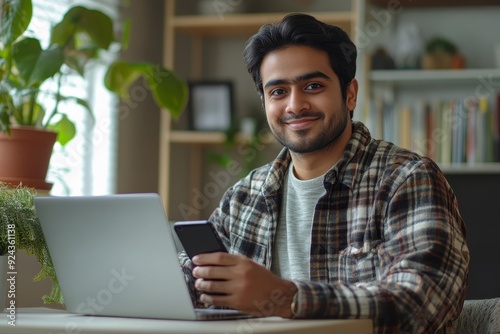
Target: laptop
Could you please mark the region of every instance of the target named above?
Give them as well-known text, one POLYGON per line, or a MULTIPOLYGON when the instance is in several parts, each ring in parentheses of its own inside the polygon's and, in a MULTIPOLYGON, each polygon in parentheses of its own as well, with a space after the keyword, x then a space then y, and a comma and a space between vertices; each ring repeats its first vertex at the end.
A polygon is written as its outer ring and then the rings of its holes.
POLYGON ((251 316, 235 310, 209 309, 194 309, 179 262, 173 233, 165 214, 159 194, 125 194, 120 195, 64 197, 35 197, 35 205, 60 286, 66 308, 70 313, 92 315, 189 320, 203 320, 243 318, 251 316))

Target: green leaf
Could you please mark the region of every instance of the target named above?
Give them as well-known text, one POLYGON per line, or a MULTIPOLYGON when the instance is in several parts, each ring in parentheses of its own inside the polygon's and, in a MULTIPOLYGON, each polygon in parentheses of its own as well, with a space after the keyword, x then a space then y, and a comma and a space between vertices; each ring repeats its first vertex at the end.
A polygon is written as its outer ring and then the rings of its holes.
POLYGON ((75 43, 75 38, 77 38, 78 34, 85 33, 89 38, 91 42, 103 49, 108 49, 109 45, 114 41, 114 36, 113 23, 110 17, 100 11, 90 9, 80 6, 76 6, 69 9, 67 13, 64 15, 63 20, 54 26, 51 35, 51 45, 56 44, 62 47, 66 46, 70 43, 75 43))
POLYGON ((0 103, 0 132, 5 132, 10 135, 10 116, 8 107, 6 104, 0 103))
POLYGON ((90 59, 94 57, 91 53, 84 51, 75 50, 71 50, 65 53, 65 58, 64 62, 71 68, 77 71, 77 72, 80 76, 84 77, 84 73, 85 65, 88 63, 89 59, 90 59))
POLYGON ((2 7, 0 10, 1 15, 0 20, 0 40, 5 47, 11 44, 26 30, 31 20, 32 14, 32 4, 31 0, 6 0, 1 2, 2 7))
POLYGON ((0 132, 5 132, 10 135, 10 129, 11 121, 10 117, 13 107, 13 101, 9 90, 5 86, 0 83, 0 132))
POLYGON ((431 53, 445 53, 454 54, 457 52, 457 48, 454 43, 453 43, 448 39, 443 37, 437 36, 435 37, 434 37, 426 43, 426 52, 431 53))
POLYGON ((172 116, 177 118, 183 110, 187 102, 188 96, 188 88, 184 81, 177 77, 174 72, 156 65, 145 63, 135 63, 115 62, 109 67, 105 77, 105 85, 109 90, 118 94, 124 99, 130 99, 128 91, 132 83, 141 76, 145 78, 154 98, 158 105, 168 110, 172 116))
POLYGON ((0 104, 12 105, 12 97, 10 93, 9 87, 0 84, 0 104))
POLYGON ((84 68, 88 61, 99 57, 99 51, 103 49, 108 49, 110 45, 114 40, 114 36, 113 23, 110 17, 98 10, 93 10, 80 6, 76 6, 69 9, 60 22, 53 27, 51 34, 51 38, 50 45, 56 45, 64 49, 65 62, 70 68, 75 69, 82 77, 84 74, 84 68))
POLYGON ((95 122, 95 117, 90 106, 87 101, 84 100, 80 98, 74 97, 75 100, 77 104, 83 107, 88 113, 91 118, 93 123, 95 122))
POLYGON ((80 98, 72 96, 67 96, 59 95, 58 97, 59 101, 67 101, 72 100, 85 109, 88 113, 93 123, 94 121, 95 123, 95 117, 90 106, 87 101, 84 100, 80 98))
POLYGON ((75 137, 76 133, 76 128, 74 124, 67 116, 63 114, 61 120, 56 123, 47 127, 58 133, 57 140, 62 146, 64 146, 75 137))
POLYGON ((13 115, 17 123, 21 125, 35 126, 41 122, 45 114, 45 110, 41 104, 36 103, 32 106, 29 98, 25 98, 27 99, 21 103, 19 107, 14 109, 13 115))
POLYGON ((44 81, 59 71, 64 61, 63 52, 62 48, 54 47, 47 50, 42 50, 40 43, 36 38, 25 38, 13 45, 13 57, 15 64, 26 87, 37 87, 44 81))
POLYGON ((0 50, 0 78, 3 78, 6 72, 7 72, 6 70, 7 62, 4 55, 4 50, 0 50))
POLYGON ((209 161, 210 161, 224 168, 228 168, 233 161, 227 154, 213 152, 209 152, 207 155, 209 161))
POLYGON ((128 91, 131 84, 137 80, 143 74, 139 67, 137 67, 133 64, 128 63, 119 61, 113 63, 109 66, 104 79, 105 86, 111 91, 117 94, 122 98, 126 100, 130 99, 128 91))
POLYGON ((126 50, 128 47, 130 39, 131 31, 131 20, 129 19, 127 19, 123 21, 122 26, 122 35, 121 44, 122 50, 126 50))
POLYGON ((156 66, 151 65, 151 70, 146 77, 149 86, 152 90, 153 96, 157 103, 167 109, 175 118, 179 117, 187 102, 188 96, 188 90, 187 85, 176 76, 172 71, 156 66))

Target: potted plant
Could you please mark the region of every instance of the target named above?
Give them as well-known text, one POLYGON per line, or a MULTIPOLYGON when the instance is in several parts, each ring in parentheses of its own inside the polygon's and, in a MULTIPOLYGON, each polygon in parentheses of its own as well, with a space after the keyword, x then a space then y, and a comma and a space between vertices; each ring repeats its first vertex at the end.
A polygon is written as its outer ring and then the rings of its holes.
MULTIPOLYGON (((59 22, 51 30, 50 46, 43 48, 39 40, 26 34, 26 30, 31 20, 32 10, 31 0, 1 0, 0 24, 0 145, 9 144, 7 147, 0 146, 0 180, 32 186, 38 189, 50 189, 51 185, 46 183, 45 179, 53 146, 56 139, 63 146, 77 134, 75 125, 63 110, 62 106, 69 102, 75 103, 92 115, 88 102, 76 97, 63 95, 65 78, 70 73, 78 73, 83 77, 89 64, 96 61, 102 61, 101 52, 108 50, 115 41, 113 22, 110 17, 100 11, 79 6, 71 7, 59 22), (40 136, 27 143, 27 154, 17 157, 19 152, 24 152, 20 145, 27 142, 25 135, 34 133, 40 136), (53 106, 52 110, 45 110, 40 101, 41 95, 51 97, 53 106), (50 80, 54 81, 57 87, 55 93, 47 90, 44 85, 50 80), (44 163, 41 169, 30 169, 38 161, 44 163), (21 175, 20 170, 28 166, 27 175, 21 175), (17 160, 17 165, 9 165, 17 160), (48 146, 42 147, 42 143, 48 146)), ((155 64, 145 63, 130 63, 118 61, 108 65, 104 81, 107 88, 121 97, 126 99, 129 86, 140 77, 144 77, 158 105, 177 117, 184 108, 188 93, 186 84, 171 71, 155 64)))
POLYGON ((465 59, 461 53, 460 54, 455 44, 446 38, 439 36, 435 36, 426 43, 425 52, 422 63, 422 67, 425 69, 460 69, 465 67, 465 59))
POLYGON ((41 265, 41 271, 34 278, 34 282, 47 278, 51 279, 52 283, 52 289, 49 295, 42 296, 45 303, 63 303, 62 296, 50 255, 47 248, 42 230, 36 212, 34 204, 34 197, 36 193, 34 189, 22 186, 12 187, 0 181, 0 257, 6 256, 9 261, 7 263, 7 271, 1 272, 0 277, 3 281, 7 272, 16 272, 16 252, 23 250, 29 255, 34 255, 41 265))

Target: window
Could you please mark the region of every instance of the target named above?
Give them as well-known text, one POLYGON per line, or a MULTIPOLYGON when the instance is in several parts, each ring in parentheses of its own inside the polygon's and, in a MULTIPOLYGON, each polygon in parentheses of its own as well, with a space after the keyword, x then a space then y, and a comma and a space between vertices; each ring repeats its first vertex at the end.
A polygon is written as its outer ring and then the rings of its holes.
MULTIPOLYGON (((77 124, 77 136, 63 148, 57 142, 52 156, 47 179, 54 184, 51 193, 53 195, 99 195, 113 193, 115 188, 114 172, 116 158, 115 153, 117 129, 115 121, 117 98, 104 88, 103 79, 106 67, 101 64, 92 64, 84 79, 75 74, 65 77, 66 82, 62 94, 76 96, 86 99, 89 103, 93 112, 95 120, 82 108, 72 103, 65 104, 59 107, 68 108, 63 111, 77 124)), ((89 0, 78 1, 70 0, 33 0, 33 17, 28 31, 40 39, 44 47, 48 46, 50 35, 50 29, 53 24, 61 19, 65 12, 74 5, 78 5, 101 10, 110 16, 117 22, 120 0, 109 0, 105 1, 89 0)), ((48 99, 42 101, 46 110, 51 110, 54 103, 48 99)), ((56 82, 47 82, 43 88, 49 90, 55 90, 56 82)), ((108 61, 112 61, 112 55, 105 55, 108 61)))

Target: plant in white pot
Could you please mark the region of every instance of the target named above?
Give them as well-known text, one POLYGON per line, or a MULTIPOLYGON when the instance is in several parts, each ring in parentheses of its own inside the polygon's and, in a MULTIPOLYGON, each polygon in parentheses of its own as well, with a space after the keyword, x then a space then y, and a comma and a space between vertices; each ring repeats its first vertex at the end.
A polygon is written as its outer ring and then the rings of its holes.
MULTIPOLYGON (((45 179, 53 146, 56 139, 62 146, 72 140, 76 133, 75 124, 61 108, 68 103, 75 103, 92 116, 91 109, 85 100, 72 96, 63 95, 66 75, 70 73, 79 73, 83 78, 90 63, 98 61, 104 62, 100 52, 107 50, 115 41, 113 22, 109 16, 100 11, 79 6, 71 7, 51 31, 50 45, 44 48, 38 39, 28 36, 26 30, 31 20, 33 7, 30 0, 0 0, 0 176, 0 180, 16 184, 21 183, 35 188, 48 190, 51 186, 45 179), (46 111, 40 101, 42 96, 46 99, 51 98, 53 107, 46 111), (47 90, 44 84, 51 80, 56 83, 56 90, 47 90), (42 136, 31 142, 25 137, 28 133, 42 136), (30 169, 37 162, 43 163, 41 169, 30 169), (20 146, 27 143, 27 154, 18 155, 25 150, 20 146), (21 169, 28 167, 27 175, 21 175, 21 169), (17 165, 9 165, 15 161, 17 165)), ((108 65, 104 83, 108 89, 126 98, 129 86, 139 77, 144 77, 158 105, 168 111, 175 117, 181 113, 187 100, 188 91, 186 84, 171 71, 155 64, 145 63, 130 63, 118 61, 108 65)))

